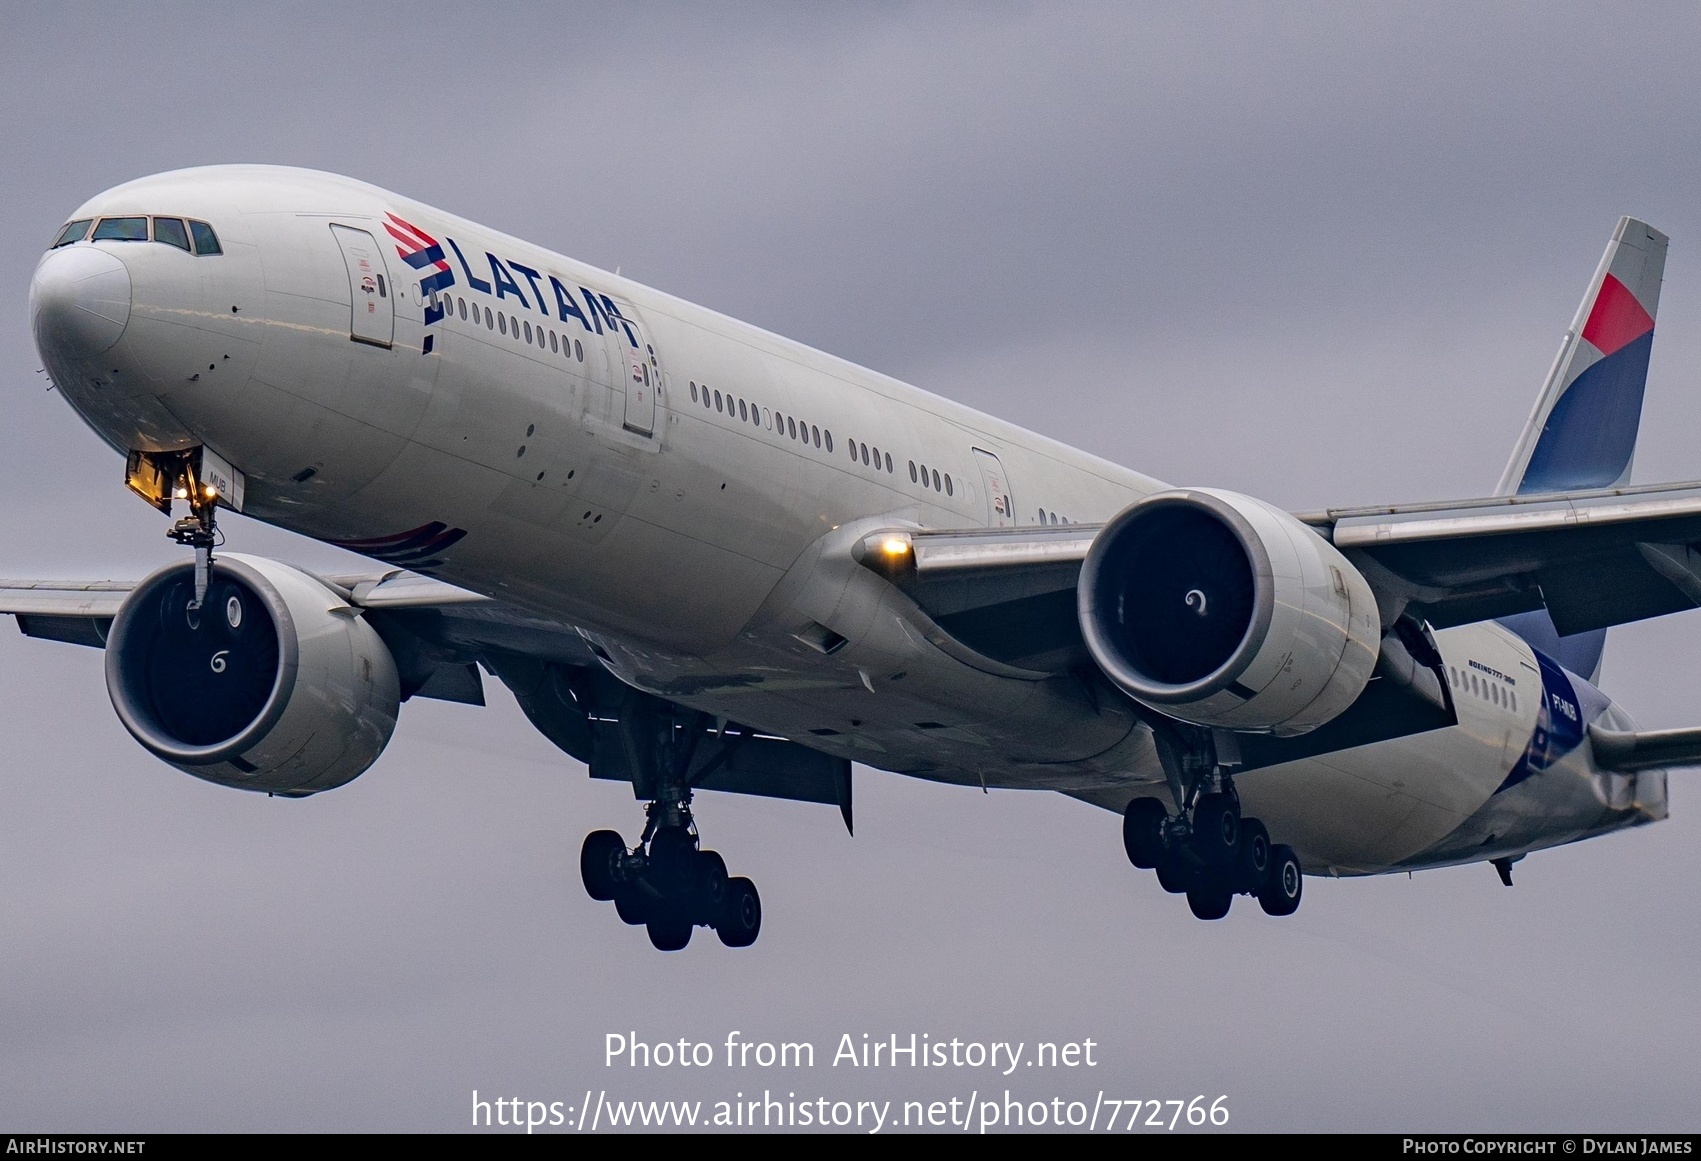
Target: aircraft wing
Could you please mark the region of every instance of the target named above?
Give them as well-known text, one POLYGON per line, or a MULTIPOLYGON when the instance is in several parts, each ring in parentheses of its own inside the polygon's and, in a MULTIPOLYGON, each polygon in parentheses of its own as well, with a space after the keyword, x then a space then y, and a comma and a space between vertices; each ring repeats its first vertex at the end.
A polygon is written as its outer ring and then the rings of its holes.
MULTIPOLYGON (((1408 612, 1438 629, 1546 607, 1561 636, 1701 607, 1701 482, 1682 483, 1398 506, 1335 509, 1297 515, 1358 565, 1377 594, 1385 624, 1408 612)), ((867 536, 856 548, 859 562, 896 583, 947 635, 995 661, 1041 672, 1061 672, 1086 658, 1075 614, 1075 586, 1081 563, 1102 525, 1079 524, 1059 527, 953 530, 896 529, 867 536)))
POLYGON ((1331 510, 1300 516, 1361 567, 1381 600, 1411 610, 1437 628, 1500 617, 1546 607, 1561 637, 1701 606, 1701 481, 1643 487, 1501 497, 1456 503, 1331 510))
MULTIPOLYGON (((532 654, 550 659, 589 660, 582 640, 560 625, 530 623, 530 619, 481 595, 420 574, 395 569, 369 574, 317 577, 353 606, 361 608, 395 652, 407 694, 483 705, 482 685, 473 659, 490 646, 511 648, 522 640, 532 654)), ((13 614, 26 636, 101 648, 122 603, 139 581, 0 580, 0 614, 13 614)))

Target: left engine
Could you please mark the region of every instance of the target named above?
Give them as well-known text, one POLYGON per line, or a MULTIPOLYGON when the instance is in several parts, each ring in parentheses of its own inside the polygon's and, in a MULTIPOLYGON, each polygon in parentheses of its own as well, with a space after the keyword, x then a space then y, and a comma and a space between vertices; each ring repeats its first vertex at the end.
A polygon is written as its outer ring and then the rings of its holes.
POLYGON ((1366 687, 1380 652, 1380 619, 1374 595, 1358 569, 1313 530, 1271 504, 1214 488, 1156 493, 1125 509, 1096 536, 1081 569, 1078 589, 1080 626, 1088 649, 1105 674, 1132 698, 1178 720, 1224 729, 1292 736, 1313 730, 1343 712, 1366 687))
POLYGON ((218 556, 203 606, 193 610, 194 565, 187 561, 161 568, 139 584, 121 606, 107 637, 106 676, 110 698, 124 727, 149 751, 180 770, 221 785, 298 797, 345 784, 371 767, 393 734, 401 695, 395 661, 375 630, 333 589, 302 571, 262 557, 218 556))

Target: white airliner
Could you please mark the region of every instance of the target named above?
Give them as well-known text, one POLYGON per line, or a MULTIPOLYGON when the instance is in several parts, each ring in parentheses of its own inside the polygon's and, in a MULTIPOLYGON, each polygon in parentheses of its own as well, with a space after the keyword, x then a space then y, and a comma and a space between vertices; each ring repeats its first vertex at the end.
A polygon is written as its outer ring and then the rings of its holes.
POLYGON ((1298 908, 1304 874, 1358 876, 1486 860, 1506 882, 1525 853, 1666 817, 1666 767, 1701 762, 1701 729, 1644 733, 1594 685, 1606 627, 1701 605, 1701 484, 1627 487, 1668 240, 1639 220, 1619 222, 1495 495, 1481 500, 1295 514, 1226 490, 1173 487, 767 332, 359 181, 300 169, 227 165, 151 176, 99 194, 75 212, 39 263, 30 292, 35 341, 54 385, 124 461, 127 486, 169 518, 185 556, 138 582, 0 581, 0 605, 28 635, 103 647, 110 699, 129 733, 164 762, 219 785, 296 798, 346 784, 377 761, 409 696, 483 704, 482 672, 501 679, 539 730, 598 777, 631 782, 648 815, 637 843, 597 830, 580 854, 585 888, 667 951, 708 925, 731 947, 753 943, 762 921, 757 889, 700 844, 689 807, 704 788, 836 804, 851 825, 852 763, 965 786, 1047 788, 1121 814, 1128 857, 1209 920, 1247 893, 1275 916, 1298 908), (378 561, 366 575, 320 576, 279 561, 224 552, 215 521, 222 506, 378 561))

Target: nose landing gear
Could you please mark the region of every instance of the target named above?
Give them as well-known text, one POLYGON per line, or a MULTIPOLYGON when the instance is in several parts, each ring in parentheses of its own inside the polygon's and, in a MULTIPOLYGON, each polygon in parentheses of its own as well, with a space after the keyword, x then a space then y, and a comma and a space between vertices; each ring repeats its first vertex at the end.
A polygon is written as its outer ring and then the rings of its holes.
POLYGON ((703 849, 690 811, 690 796, 688 791, 682 798, 652 802, 648 809, 648 821, 637 845, 629 850, 619 833, 606 829, 590 833, 582 845, 580 865, 584 886, 592 900, 613 902, 621 919, 628 924, 645 926, 652 945, 663 951, 680 951, 689 944, 695 926, 711 927, 727 947, 747 947, 754 943, 761 929, 761 899, 751 879, 729 876, 724 859, 716 851, 703 849))

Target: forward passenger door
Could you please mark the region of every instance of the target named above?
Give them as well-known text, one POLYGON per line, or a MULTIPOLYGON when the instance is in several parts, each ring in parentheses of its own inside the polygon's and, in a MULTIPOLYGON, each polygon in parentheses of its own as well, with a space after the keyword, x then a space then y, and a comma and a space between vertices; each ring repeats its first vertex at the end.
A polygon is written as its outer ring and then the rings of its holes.
POLYGON ((387 348, 393 344, 395 310, 393 291, 381 250, 367 231, 332 223, 330 228, 342 254, 347 271, 351 303, 351 340, 387 348))

